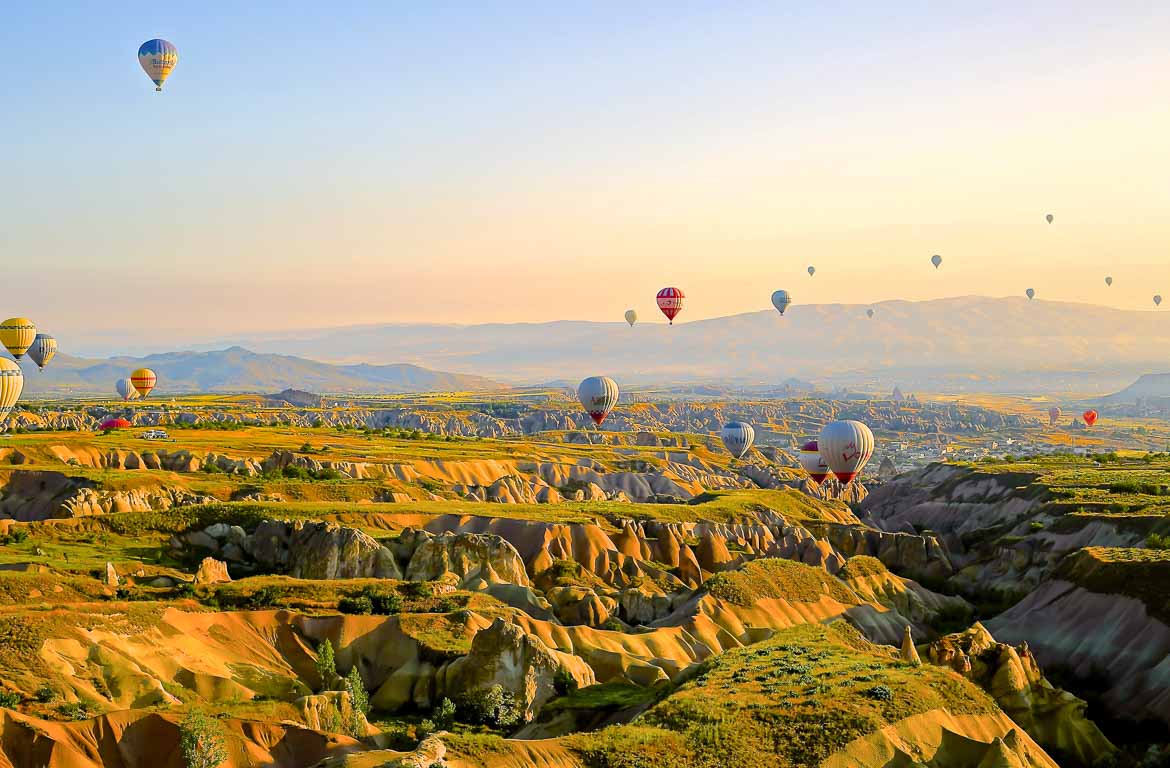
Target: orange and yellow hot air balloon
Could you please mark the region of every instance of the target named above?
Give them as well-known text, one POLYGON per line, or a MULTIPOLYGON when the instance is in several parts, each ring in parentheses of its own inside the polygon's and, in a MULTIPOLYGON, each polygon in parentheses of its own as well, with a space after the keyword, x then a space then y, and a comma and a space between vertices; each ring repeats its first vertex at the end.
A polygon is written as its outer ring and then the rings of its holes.
POLYGON ((157 377, 153 370, 146 368, 141 368, 134 371, 130 376, 131 383, 140 396, 144 398, 148 396, 155 386, 157 381, 157 377))
POLYGON ((20 360, 34 341, 37 333, 35 325, 31 320, 22 317, 8 318, 0 324, 0 341, 16 360, 20 360))

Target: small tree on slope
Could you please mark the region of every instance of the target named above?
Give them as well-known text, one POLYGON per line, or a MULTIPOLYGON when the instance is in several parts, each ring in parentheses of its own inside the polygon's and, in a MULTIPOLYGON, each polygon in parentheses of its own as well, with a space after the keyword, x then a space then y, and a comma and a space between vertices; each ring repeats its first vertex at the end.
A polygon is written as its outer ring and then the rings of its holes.
POLYGON ((180 751, 186 768, 218 768, 228 757, 221 724, 201 711, 191 709, 180 724, 180 751))

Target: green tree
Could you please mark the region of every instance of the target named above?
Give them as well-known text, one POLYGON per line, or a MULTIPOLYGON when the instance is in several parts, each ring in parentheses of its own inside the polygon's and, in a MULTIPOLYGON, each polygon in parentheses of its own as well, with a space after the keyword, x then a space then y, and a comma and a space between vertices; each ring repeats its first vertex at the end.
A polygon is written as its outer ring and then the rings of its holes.
POLYGON ((186 768, 217 768, 228 758, 223 730, 221 724, 201 711, 191 709, 180 724, 180 750, 186 768))
POLYGON ((456 706, 449 698, 444 697, 435 708, 432 714, 432 718, 438 727, 445 730, 449 730, 453 726, 456 714, 456 706))
POLYGON ((316 662, 316 668, 321 680, 322 690, 325 690, 337 674, 336 669, 336 663, 334 651, 331 641, 327 637, 318 648, 318 656, 316 662))
POLYGON ((356 663, 350 670, 344 681, 345 689, 349 694, 351 705, 351 714, 346 729, 349 735, 358 738, 365 736, 365 717, 369 711, 369 700, 365 686, 357 667, 356 663))

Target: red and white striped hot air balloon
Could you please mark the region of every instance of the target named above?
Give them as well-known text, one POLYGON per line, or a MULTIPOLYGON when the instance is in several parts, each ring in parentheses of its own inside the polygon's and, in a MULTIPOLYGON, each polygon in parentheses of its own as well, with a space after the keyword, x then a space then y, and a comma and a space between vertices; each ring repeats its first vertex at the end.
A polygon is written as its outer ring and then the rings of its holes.
POLYGON ((672 325, 673 319, 681 312, 684 303, 685 295, 682 290, 674 287, 667 287, 659 291, 657 295, 657 305, 672 325))
POLYGON ((825 426, 818 439, 818 446, 823 457, 835 476, 843 483, 848 483, 854 479, 872 456, 874 445, 874 436, 865 424, 852 420, 833 421, 825 426))
POLYGON ((800 449, 799 460, 802 467, 813 482, 819 485, 827 479, 831 471, 821 456, 817 441, 813 440, 802 445, 800 449))

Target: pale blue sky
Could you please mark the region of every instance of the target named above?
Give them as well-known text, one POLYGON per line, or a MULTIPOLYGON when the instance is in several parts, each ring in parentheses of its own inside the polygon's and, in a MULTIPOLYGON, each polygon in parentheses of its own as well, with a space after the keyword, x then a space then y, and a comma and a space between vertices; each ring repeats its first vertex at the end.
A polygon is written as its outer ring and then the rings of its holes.
POLYGON ((654 291, 666 284, 683 286, 692 302, 683 320, 767 307, 772 288, 789 287, 798 302, 869 301, 975 293, 1016 294, 1033 284, 1043 297, 1145 307, 1153 285, 1170 295, 1170 155, 1167 151, 1170 9, 1159 3, 871 3, 578 3, 508 3, 62 3, 53 11, 13 3, 0 34, 5 159, 0 198, 6 278, 23 287, 3 291, 0 306, 87 342, 91 334, 133 328, 203 339, 244 324, 261 329, 383 321, 618 319, 628 305, 652 318, 654 291), (157 35, 177 44, 181 62, 159 95, 136 64, 137 45, 157 35), (944 271, 928 269, 935 252, 945 255, 944 271), (1109 295, 1100 289, 1106 271, 1117 279, 1109 295))

